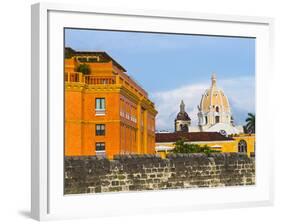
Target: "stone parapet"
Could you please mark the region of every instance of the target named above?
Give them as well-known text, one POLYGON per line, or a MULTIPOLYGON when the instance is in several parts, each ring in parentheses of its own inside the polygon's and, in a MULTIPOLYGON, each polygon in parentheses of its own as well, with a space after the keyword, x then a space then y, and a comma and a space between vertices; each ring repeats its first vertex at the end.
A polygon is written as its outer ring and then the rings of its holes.
POLYGON ((167 158, 163 159, 156 155, 116 155, 112 161, 105 158, 99 158, 95 156, 71 157, 65 157, 65 194, 97 193, 101 192, 124 191, 132 191, 155 190, 186 188, 209 187, 216 187, 244 185, 255 185, 255 162, 253 158, 250 158, 243 154, 231 153, 219 153, 210 155, 200 154, 169 154, 167 158))

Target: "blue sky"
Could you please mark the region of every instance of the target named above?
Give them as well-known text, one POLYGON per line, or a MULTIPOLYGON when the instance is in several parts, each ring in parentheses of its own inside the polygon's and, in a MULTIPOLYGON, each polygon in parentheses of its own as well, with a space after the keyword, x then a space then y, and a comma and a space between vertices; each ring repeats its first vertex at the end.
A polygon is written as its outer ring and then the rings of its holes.
POLYGON ((150 97, 155 103, 159 113, 157 117, 156 124, 157 129, 163 129, 172 130, 174 117, 179 109, 179 103, 182 98, 185 102, 187 111, 191 116, 193 124, 197 124, 197 106, 205 89, 210 86, 210 77, 214 71, 217 75, 217 80, 218 86, 224 90, 229 99, 236 124, 243 124, 248 112, 255 113, 255 39, 249 38, 218 37, 212 36, 186 35, 164 34, 133 32, 124 32, 91 30, 65 29, 65 45, 76 50, 82 50, 105 51, 126 69, 128 74, 134 78, 148 92, 150 97))

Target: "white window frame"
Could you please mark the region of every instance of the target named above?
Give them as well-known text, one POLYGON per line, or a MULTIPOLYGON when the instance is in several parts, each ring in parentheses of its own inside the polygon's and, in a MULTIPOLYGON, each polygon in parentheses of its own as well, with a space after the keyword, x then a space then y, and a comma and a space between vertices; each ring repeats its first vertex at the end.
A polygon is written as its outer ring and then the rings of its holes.
POLYGON ((96 116, 102 116, 106 114, 106 98, 104 97, 96 97, 95 100, 95 112, 96 116), (99 100, 103 100, 104 102, 104 108, 97 108, 97 102, 98 98, 99 100))

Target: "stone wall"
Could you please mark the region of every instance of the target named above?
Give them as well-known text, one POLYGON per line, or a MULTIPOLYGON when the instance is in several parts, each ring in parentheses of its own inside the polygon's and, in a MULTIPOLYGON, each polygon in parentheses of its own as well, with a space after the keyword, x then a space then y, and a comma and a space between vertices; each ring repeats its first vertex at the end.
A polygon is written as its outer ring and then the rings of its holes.
POLYGON ((127 155, 117 156, 112 160, 94 157, 65 157, 65 194, 92 193, 119 191, 129 191, 152 190, 184 188, 207 187, 229 186, 242 185, 251 185, 255 184, 255 164, 254 159, 237 153, 220 153, 207 156, 204 154, 170 154, 167 159, 162 159, 154 155, 127 155))

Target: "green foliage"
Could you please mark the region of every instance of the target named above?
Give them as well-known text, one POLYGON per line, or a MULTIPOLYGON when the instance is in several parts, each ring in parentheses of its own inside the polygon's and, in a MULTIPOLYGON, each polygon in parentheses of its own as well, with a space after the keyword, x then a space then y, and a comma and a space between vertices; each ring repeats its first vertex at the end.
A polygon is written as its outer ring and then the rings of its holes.
POLYGON ((70 48, 65 48, 64 54, 66 59, 68 59, 72 57, 74 53, 74 51, 70 48))
POLYGON ((89 65, 82 63, 84 64, 79 64, 76 69, 77 72, 81 72, 82 74, 87 75, 91 73, 91 71, 89 65))
POLYGON ((204 154, 209 155, 211 153, 216 153, 221 152, 218 150, 214 150, 210 148, 210 147, 206 145, 202 146, 195 144, 187 144, 185 143, 186 139, 183 138, 177 141, 176 141, 174 150, 172 151, 175 153, 206 153, 204 154))
POLYGON ((255 115, 251 113, 248 113, 248 117, 246 118, 246 122, 247 122, 245 126, 244 127, 244 131, 247 133, 255 133, 255 115))

